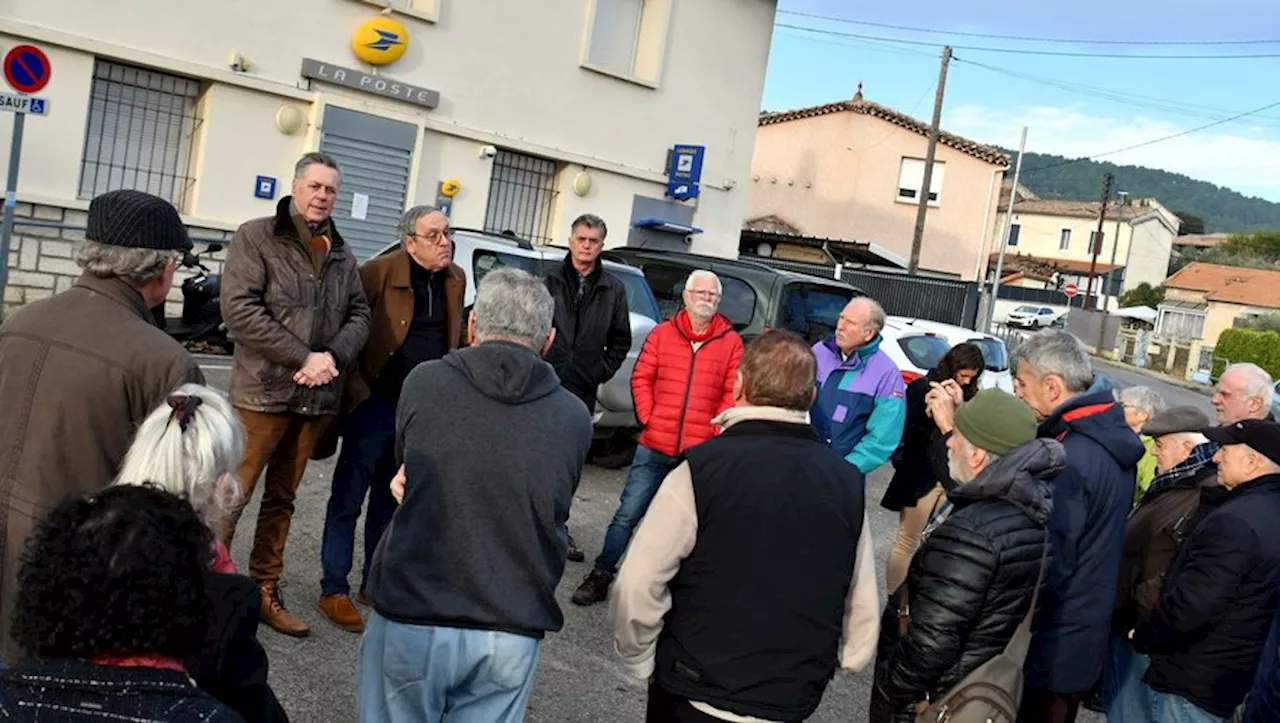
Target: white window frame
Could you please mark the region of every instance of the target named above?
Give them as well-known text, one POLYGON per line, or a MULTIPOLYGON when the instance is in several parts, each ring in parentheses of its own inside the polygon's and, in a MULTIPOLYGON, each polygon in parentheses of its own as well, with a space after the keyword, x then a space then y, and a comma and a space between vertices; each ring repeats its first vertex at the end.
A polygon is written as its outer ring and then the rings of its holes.
POLYGON ((1163 307, 1159 309, 1156 327, 1157 334, 1178 339, 1202 339, 1207 315, 1206 311, 1201 311, 1182 308, 1167 308, 1163 307))
POLYGON ((358 2, 383 8, 390 8, 393 13, 415 18, 421 20, 432 23, 438 22, 440 13, 440 7, 444 0, 354 0, 358 2))
MULTIPOLYGON (((900 203, 918 205, 920 192, 923 185, 924 166, 925 160, 905 155, 900 162, 899 174, 895 191, 895 200, 900 203)), ((934 207, 940 206, 945 175, 945 162, 935 160, 930 185, 930 199, 927 206, 934 207)))
MULTIPOLYGON (((672 11, 675 0, 585 0, 584 17, 584 30, 579 65, 584 69, 652 89, 658 88, 665 64, 672 11), (601 11, 625 3, 638 5, 629 63, 611 63, 593 53, 601 11)), ((622 35, 627 34, 625 26, 622 35)))
POLYGON ((1072 229, 1068 228, 1061 228, 1060 233, 1059 244, 1058 251, 1068 251, 1070 247, 1071 236, 1072 234, 1072 229))

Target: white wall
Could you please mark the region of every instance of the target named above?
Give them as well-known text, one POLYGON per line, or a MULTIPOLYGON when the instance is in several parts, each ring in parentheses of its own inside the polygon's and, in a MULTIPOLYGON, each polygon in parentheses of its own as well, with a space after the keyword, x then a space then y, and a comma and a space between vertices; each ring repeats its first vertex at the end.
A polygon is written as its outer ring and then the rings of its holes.
POLYGON ((277 176, 285 194, 293 159, 316 143, 315 127, 290 137, 274 129, 274 116, 281 104, 294 104, 315 119, 318 104, 331 97, 453 137, 449 144, 425 137, 413 200, 433 200, 438 169, 464 178, 465 193, 457 201, 458 223, 473 223, 487 196, 485 169, 478 166, 475 149, 490 143, 594 169, 597 186, 585 200, 561 188, 564 216, 580 208, 603 214, 623 240, 634 192, 661 198, 667 149, 680 142, 708 146, 696 223, 709 231, 699 250, 735 256, 775 8, 776 0, 679 0, 673 3, 664 69, 655 89, 579 67, 588 0, 534 3, 523 0, 442 0, 438 23, 397 15, 412 36, 406 56, 378 74, 441 92, 441 106, 433 110, 301 80, 299 70, 304 56, 356 69, 363 65, 349 51, 350 32, 379 9, 357 0, 223 0, 213 3, 190 0, 116 0, 105 4, 76 0, 9 0, 0 25, 0 43, 33 42, 50 54, 54 82, 41 94, 51 100, 51 117, 29 121, 19 194, 75 206, 89 85, 95 55, 207 80, 196 192, 186 210, 188 219, 223 228, 269 211, 270 203, 252 198, 255 175, 277 176), (231 53, 241 53, 251 64, 250 73, 236 74, 227 69, 231 53))
POLYGON ((1133 246, 1125 279, 1124 290, 1129 290, 1144 282, 1157 287, 1167 278, 1174 235, 1153 216, 1133 226, 1133 246))

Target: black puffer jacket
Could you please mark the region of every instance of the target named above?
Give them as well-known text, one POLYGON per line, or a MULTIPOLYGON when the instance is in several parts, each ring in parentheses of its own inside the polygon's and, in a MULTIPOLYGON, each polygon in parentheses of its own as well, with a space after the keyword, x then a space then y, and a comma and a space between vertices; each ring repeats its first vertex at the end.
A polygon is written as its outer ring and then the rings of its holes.
POLYGON ((598 387, 611 379, 621 366, 631 346, 631 327, 625 286, 603 269, 603 263, 598 261, 594 270, 585 279, 586 287, 579 302, 577 294, 579 276, 571 261, 571 255, 566 255, 565 260, 546 275, 545 282, 555 302, 554 321, 556 336, 545 360, 554 367, 564 386, 587 405, 589 411, 594 414, 598 387))
POLYGON ((1039 438, 1016 449, 947 496, 955 507, 948 518, 927 537, 913 559, 908 578, 911 620, 905 635, 890 647, 879 651, 876 671, 875 696, 901 712, 895 718, 910 721, 915 717, 906 711, 914 702, 941 696, 973 670, 1002 651, 1029 610, 1046 543, 1045 528, 1052 508, 1047 480, 1065 467, 1065 452, 1060 442, 1039 438))

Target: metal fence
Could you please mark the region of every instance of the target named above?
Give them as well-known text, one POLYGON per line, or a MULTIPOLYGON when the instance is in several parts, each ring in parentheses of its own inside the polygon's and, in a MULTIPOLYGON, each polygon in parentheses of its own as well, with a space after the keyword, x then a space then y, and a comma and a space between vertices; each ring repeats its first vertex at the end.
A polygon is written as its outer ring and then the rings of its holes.
POLYGON ((500 149, 494 161, 484 225, 484 230, 496 233, 510 231, 537 243, 548 244, 552 242, 552 227, 555 203, 557 195, 556 186, 557 165, 554 161, 500 149))
POLYGON ((879 302, 890 315, 915 317, 975 329, 981 290, 979 284, 952 279, 913 275, 863 268, 842 268, 838 277, 834 266, 743 255, 741 259, 763 263, 774 268, 828 278, 837 278, 860 289, 879 302))

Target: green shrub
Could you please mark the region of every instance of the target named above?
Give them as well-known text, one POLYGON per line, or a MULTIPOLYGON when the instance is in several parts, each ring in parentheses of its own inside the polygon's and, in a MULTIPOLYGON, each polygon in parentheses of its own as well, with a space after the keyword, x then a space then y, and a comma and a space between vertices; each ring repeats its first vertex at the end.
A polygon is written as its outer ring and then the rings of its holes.
MULTIPOLYGON (((1214 356, 1224 358, 1232 363, 1251 362, 1260 366, 1275 378, 1280 377, 1280 332, 1237 328, 1222 331, 1214 351, 1214 356)), ((1213 377, 1220 376, 1219 363, 1215 364, 1213 377)))

